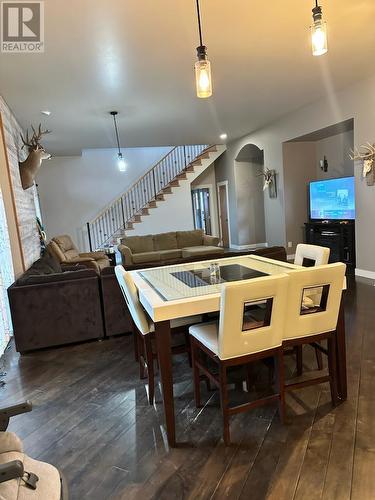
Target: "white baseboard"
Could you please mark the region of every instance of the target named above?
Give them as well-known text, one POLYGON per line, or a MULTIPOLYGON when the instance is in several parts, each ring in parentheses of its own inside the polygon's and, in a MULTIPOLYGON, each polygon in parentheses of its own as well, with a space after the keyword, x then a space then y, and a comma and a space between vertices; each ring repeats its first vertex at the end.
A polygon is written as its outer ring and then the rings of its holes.
POLYGON ((287 260, 290 261, 294 261, 295 257, 295 254, 289 254, 291 255, 287 255, 287 260))
POLYGON ((355 275, 358 276, 367 278, 375 280, 375 272, 366 270, 364 270, 356 268, 355 271, 355 275))
POLYGON ((230 248, 237 250, 252 250, 258 248, 266 248, 268 247, 268 243, 256 243, 258 244, 240 245, 236 245, 232 244, 231 243, 230 248))

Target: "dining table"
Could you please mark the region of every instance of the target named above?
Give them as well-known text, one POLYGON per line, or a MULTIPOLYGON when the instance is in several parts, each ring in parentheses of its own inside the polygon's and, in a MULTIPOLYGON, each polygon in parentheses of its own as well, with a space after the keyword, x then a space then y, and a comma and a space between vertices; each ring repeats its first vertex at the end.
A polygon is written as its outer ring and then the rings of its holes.
MULTIPOLYGON (((185 263, 130 271, 138 292, 140 302, 154 323, 157 355, 159 363, 159 371, 163 400, 167 439, 170 447, 176 447, 176 433, 173 388, 172 353, 171 344, 171 320, 186 317, 206 314, 220 311, 220 300, 223 283, 247 280, 265 276, 287 273, 302 267, 291 263, 275 260, 252 254, 224 258, 213 258, 196 262, 185 263)), ((337 389, 339 401, 346 401, 347 394, 346 355, 344 308, 342 297, 336 335, 337 389)), ((346 279, 342 288, 346 290, 346 279)))

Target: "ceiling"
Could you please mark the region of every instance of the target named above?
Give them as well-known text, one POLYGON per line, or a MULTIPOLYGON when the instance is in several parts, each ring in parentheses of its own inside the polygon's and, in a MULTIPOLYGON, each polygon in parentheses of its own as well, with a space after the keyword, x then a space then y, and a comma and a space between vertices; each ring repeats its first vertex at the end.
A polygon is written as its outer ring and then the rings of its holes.
POLYGON ((316 100, 332 89, 342 88, 373 73, 375 50, 375 0, 322 0, 323 11, 329 27, 329 53, 319 58, 311 56, 309 30, 313 0, 201 0, 203 35, 212 66, 214 95, 208 99, 196 99, 193 69, 198 40, 194 0, 45 0, 45 54, 0 54, 0 91, 14 112, 23 127, 41 122, 53 131, 43 144, 55 155, 77 155, 85 148, 104 148, 116 146, 109 110, 118 110, 122 147, 173 145, 193 143, 217 143, 221 132, 226 132, 229 140, 255 130, 285 114, 316 100), (46 119, 39 111, 49 109, 53 114, 46 119))

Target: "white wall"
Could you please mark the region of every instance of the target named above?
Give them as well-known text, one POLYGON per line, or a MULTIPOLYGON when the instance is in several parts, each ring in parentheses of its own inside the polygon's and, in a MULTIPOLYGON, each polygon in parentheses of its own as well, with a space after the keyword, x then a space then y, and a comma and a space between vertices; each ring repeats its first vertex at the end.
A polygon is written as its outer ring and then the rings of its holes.
POLYGON ((170 151, 171 147, 159 147, 155 148, 132 148, 122 149, 127 163, 127 170, 123 173, 117 169, 117 150, 111 149, 100 149, 84 150, 81 157, 56 157, 43 164, 38 174, 37 179, 44 225, 49 239, 60 234, 70 234, 80 248, 85 249, 80 229, 85 223, 93 218, 107 205, 118 196, 125 191, 164 156, 170 151))
POLYGON ((349 155, 354 146, 354 131, 350 130, 327 138, 316 142, 317 172, 317 179, 324 179, 353 176, 354 174, 353 163, 349 155), (328 162, 328 171, 326 172, 322 171, 319 164, 319 160, 324 159, 325 155, 328 162))
MULTIPOLYGON (((269 245, 286 245, 285 204, 283 161, 283 150, 282 146, 284 142, 295 138, 349 119, 354 119, 354 142, 356 146, 363 143, 375 141, 375 75, 373 77, 357 83, 339 92, 334 93, 327 86, 327 94, 325 98, 286 116, 270 125, 228 144, 226 154, 217 161, 218 167, 216 171, 217 180, 229 179, 230 190, 233 179, 234 161, 240 150, 247 144, 254 144, 264 151, 265 166, 277 170, 278 195, 277 199, 265 199, 266 238, 269 245)), ((361 177, 361 169, 358 165, 355 169, 356 185, 356 208, 357 212, 356 227, 357 268, 373 272, 375 277, 375 240, 373 226, 375 218, 375 187, 368 187, 361 177)), ((236 211, 231 203, 230 210, 232 239, 238 239, 236 211)), ((235 197, 235 192, 231 191, 230 198, 235 197)), ((322 85, 326 84, 322 77, 322 85)))

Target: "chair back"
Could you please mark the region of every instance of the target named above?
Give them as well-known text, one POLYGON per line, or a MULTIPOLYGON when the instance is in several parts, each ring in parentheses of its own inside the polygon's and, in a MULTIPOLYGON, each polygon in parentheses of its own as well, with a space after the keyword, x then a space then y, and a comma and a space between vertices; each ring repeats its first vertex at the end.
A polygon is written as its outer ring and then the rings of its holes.
POLYGON ((144 335, 149 333, 151 329, 151 324, 139 300, 138 291, 132 278, 130 273, 125 270, 120 264, 115 267, 115 274, 132 318, 139 331, 144 335))
POLYGON ((323 265, 328 264, 329 259, 330 255, 330 249, 328 248, 315 245, 303 244, 298 244, 296 250, 295 258, 294 263, 301 266, 310 267, 323 265))
POLYGON ((231 283, 223 285, 221 296, 218 347, 220 359, 226 359, 254 353, 278 347, 282 344, 283 335, 284 315, 286 305, 288 278, 286 274, 252 279, 242 282, 231 283))
POLYGON ((330 332, 336 329, 342 294, 344 283, 346 266, 342 263, 335 263, 312 268, 307 268, 294 270, 289 273, 289 282, 287 308, 285 314, 285 318, 284 339, 298 338, 330 332), (314 302, 308 306, 305 305, 304 296, 309 296, 312 289, 314 290, 314 302))
POLYGON ((52 239, 51 244, 51 249, 55 256, 58 258, 59 262, 62 262, 78 257, 79 253, 70 236, 68 235, 60 235, 62 236, 57 236, 52 239))

